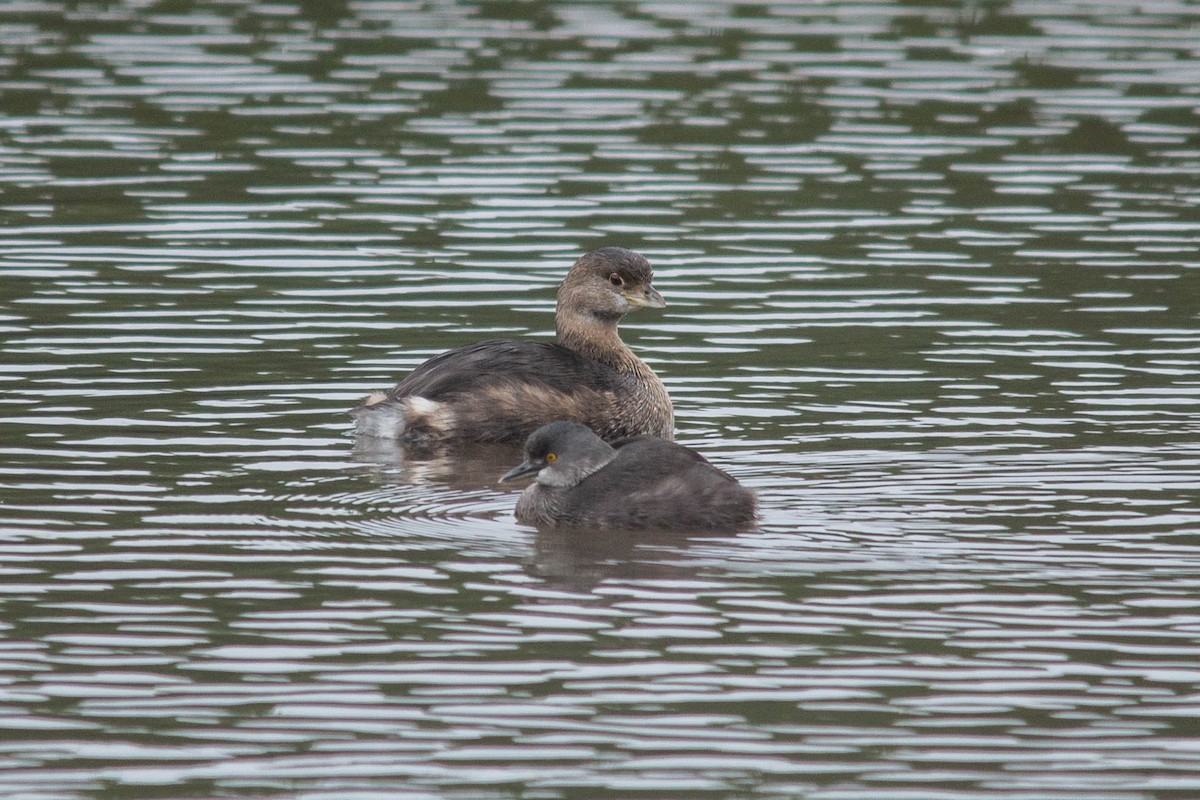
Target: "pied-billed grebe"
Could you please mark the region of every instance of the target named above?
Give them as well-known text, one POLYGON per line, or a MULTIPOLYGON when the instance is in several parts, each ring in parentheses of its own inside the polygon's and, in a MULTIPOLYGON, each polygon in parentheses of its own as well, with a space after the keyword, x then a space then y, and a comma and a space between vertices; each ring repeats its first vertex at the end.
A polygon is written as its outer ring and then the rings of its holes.
POLYGON ((396 438, 413 445, 446 442, 520 442, 539 426, 553 420, 568 419, 586 424, 606 439, 645 433, 669 439, 673 437, 673 408, 665 387, 656 374, 623 343, 617 332, 617 323, 627 313, 640 307, 663 308, 666 302, 651 284, 652 269, 644 257, 625 248, 607 247, 583 255, 574 264, 559 287, 555 317, 557 342, 490 340, 454 349, 424 362, 388 392, 374 392, 352 411, 359 435, 396 438))
POLYGON ((637 436, 615 441, 611 446, 582 424, 557 420, 534 431, 524 445, 525 460, 500 478, 505 481, 536 472, 537 480, 522 492, 514 513, 519 521, 550 527, 566 526, 623 528, 732 529, 752 523, 756 514, 755 494, 689 448, 651 436, 637 436))

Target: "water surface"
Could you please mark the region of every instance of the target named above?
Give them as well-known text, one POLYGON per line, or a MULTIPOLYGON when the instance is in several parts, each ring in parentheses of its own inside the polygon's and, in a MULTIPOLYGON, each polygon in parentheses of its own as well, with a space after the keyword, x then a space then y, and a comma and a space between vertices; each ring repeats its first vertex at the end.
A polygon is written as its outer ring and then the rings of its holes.
POLYGON ((1198 11, 1182 2, 1045 3, 228 3, 199 1, 68 8, 29 1, 0 7, 0 717, 0 783, 11 798, 364 797, 627 798, 1190 798, 1200 794, 1200 378, 1198 11), (436 352, 487 337, 551 335, 554 287, 578 253, 610 243, 633 247, 650 258, 669 307, 627 317, 622 334, 664 379, 675 401, 679 438, 757 490, 764 511, 760 531, 724 537, 654 534, 571 537, 516 525, 513 489, 494 480, 519 458, 507 447, 422 459, 352 440, 346 409, 436 352))

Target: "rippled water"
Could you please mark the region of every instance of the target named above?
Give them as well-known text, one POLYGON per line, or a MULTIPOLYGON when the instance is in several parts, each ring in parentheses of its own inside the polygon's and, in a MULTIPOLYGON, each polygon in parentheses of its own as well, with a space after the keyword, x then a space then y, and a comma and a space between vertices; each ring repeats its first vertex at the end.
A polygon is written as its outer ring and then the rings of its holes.
POLYGON ((10 798, 358 797, 633 798, 1193 798, 1200 795, 1200 183, 1200 11, 1190 2, 627 3, 179 2, 73 5, 32 1, 0 5, 0 785, 10 798), (675 400, 680 437, 759 491, 762 530, 727 538, 628 533, 587 540, 516 525, 513 490, 494 481, 517 455, 502 447, 421 460, 352 440, 345 409, 437 351, 485 337, 551 333, 554 286, 577 253, 605 244, 632 246, 649 256, 669 308, 627 318, 623 335, 662 375, 675 400))

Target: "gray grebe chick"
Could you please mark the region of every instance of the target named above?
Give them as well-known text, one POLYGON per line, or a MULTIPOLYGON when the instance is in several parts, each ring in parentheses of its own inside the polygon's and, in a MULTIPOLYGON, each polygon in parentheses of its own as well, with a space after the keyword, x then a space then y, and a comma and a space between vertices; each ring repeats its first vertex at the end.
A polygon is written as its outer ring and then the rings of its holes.
POLYGON ((424 362, 388 392, 374 392, 352 411, 358 435, 400 439, 405 444, 424 445, 459 442, 521 442, 535 429, 551 420, 567 419, 585 424, 608 440, 642 433, 673 439, 673 406, 664 385, 651 369, 622 342, 616 328, 622 316, 640 307, 663 308, 666 302, 651 284, 652 268, 642 255, 622 248, 607 247, 582 255, 571 268, 558 289, 555 319, 557 342, 489 340, 451 350, 424 362))
POLYGON ((607 444, 588 428, 577 423, 558 421, 541 427, 530 436, 524 446, 525 461, 501 477, 502 482, 535 472, 537 480, 522 492, 514 512, 520 522, 549 527, 568 526, 611 528, 663 528, 697 530, 731 530, 751 524, 757 515, 755 494, 689 448, 652 436, 634 436, 607 444))

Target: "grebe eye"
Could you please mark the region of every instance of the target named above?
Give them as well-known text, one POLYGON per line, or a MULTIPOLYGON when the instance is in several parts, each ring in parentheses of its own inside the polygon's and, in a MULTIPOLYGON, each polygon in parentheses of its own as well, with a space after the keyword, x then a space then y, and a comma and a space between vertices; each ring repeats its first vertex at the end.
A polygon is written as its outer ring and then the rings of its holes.
POLYGON ((620 287, 624 285, 624 281, 621 276, 616 273, 612 273, 609 277, 610 282, 614 287, 620 287))
POLYGON ((554 463, 557 459, 557 455, 554 453, 548 453, 545 457, 545 461, 548 463, 554 463))

